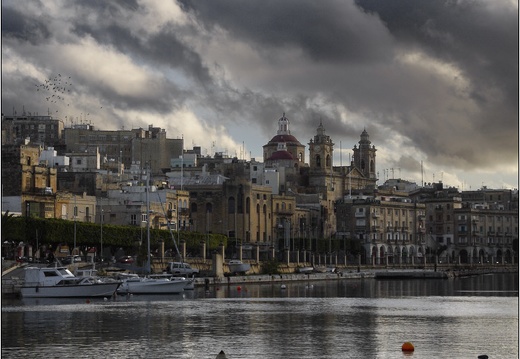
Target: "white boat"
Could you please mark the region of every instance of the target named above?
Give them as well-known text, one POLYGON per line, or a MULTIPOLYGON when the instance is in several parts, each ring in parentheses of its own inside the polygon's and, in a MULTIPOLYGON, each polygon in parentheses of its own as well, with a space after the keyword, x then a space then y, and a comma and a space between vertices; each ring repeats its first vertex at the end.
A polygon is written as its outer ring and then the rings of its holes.
POLYGON ((250 264, 246 263, 241 262, 243 261, 237 260, 229 260, 228 265, 230 273, 234 274, 239 273, 245 273, 251 269, 251 268, 250 264))
POLYGON ((103 282, 93 277, 78 277, 73 274, 65 267, 27 267, 25 270, 25 280, 21 290, 22 297, 27 298, 61 298, 84 297, 110 297, 115 293, 121 282, 117 281, 109 282, 103 282))
POLYGON ((313 268, 315 267, 299 267, 301 268, 297 268, 297 272, 299 273, 310 274, 308 273, 313 273, 315 269, 313 268))
POLYGON ((153 278, 147 277, 140 277, 136 275, 125 275, 120 277, 122 280, 121 286, 116 290, 121 294, 180 294, 194 281, 189 279, 176 277, 178 278, 157 277, 153 278))

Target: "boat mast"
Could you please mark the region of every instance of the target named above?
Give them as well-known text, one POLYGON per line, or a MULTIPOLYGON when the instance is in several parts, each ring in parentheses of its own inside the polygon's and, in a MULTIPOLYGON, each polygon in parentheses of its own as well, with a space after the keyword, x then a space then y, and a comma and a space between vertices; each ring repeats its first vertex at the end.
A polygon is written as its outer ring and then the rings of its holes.
POLYGON ((149 275, 151 272, 151 260, 150 239, 150 218, 149 220, 150 212, 150 202, 149 198, 150 184, 150 172, 148 167, 147 165, 146 182, 146 206, 147 214, 146 218, 147 226, 147 261, 146 270, 149 275))

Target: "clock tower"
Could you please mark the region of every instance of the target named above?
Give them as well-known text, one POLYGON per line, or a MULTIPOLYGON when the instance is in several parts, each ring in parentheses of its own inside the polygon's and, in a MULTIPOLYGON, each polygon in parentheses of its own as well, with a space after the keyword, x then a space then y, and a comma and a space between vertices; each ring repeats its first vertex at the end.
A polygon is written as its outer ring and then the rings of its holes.
POLYGON ((321 174, 331 173, 332 169, 333 149, 334 144, 329 136, 325 134, 325 129, 321 121, 317 129, 317 133, 314 137, 314 139, 311 139, 309 144, 310 158, 310 171, 316 173, 323 173, 321 174))

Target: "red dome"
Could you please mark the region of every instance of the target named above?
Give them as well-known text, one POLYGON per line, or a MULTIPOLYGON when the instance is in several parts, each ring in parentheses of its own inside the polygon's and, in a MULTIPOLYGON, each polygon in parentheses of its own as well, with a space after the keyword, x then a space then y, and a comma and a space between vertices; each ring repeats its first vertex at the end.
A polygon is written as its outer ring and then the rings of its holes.
POLYGON ((295 143, 299 145, 300 145, 300 143, 294 136, 287 134, 283 134, 285 135, 277 135, 272 138, 269 142, 268 144, 273 144, 273 143, 277 144, 281 142, 290 143, 295 143))
POLYGON ((267 160, 294 160, 294 158, 290 152, 283 150, 279 151, 277 151, 272 154, 267 160))

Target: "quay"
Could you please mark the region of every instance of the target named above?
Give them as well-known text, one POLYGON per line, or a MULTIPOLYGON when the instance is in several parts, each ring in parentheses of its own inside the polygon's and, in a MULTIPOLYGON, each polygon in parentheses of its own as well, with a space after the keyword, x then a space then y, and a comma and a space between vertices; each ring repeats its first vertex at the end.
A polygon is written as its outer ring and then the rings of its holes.
MULTIPOLYGON (((371 266, 363 266, 337 267, 332 271, 324 271, 324 268, 310 273, 301 273, 287 272, 287 268, 279 274, 222 275, 205 275, 194 278, 195 287, 201 287, 240 284, 259 284, 280 283, 298 281, 320 281, 372 279, 386 280, 397 279, 445 279, 494 273, 518 273, 518 265, 477 266, 462 266, 458 265, 450 266, 444 265, 439 267, 425 268, 375 268, 371 266)), ((17 296, 23 283, 24 274, 23 269, 29 264, 23 263, 2 270, 2 295, 17 296)), ((87 266, 77 268, 87 268, 87 266)))

